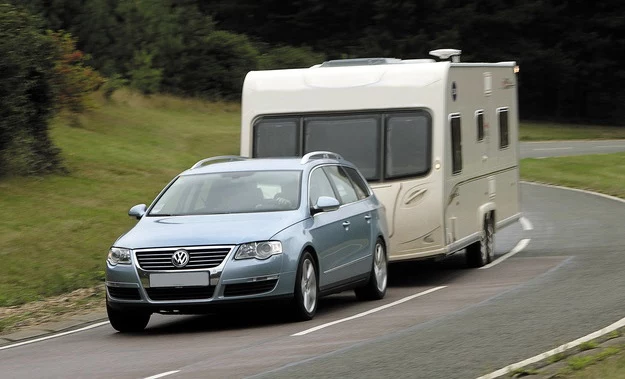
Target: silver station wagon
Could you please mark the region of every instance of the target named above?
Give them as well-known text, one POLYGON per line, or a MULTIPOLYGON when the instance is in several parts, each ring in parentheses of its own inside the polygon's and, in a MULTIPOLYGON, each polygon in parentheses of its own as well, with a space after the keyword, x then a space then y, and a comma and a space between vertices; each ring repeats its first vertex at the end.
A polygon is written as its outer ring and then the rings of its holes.
POLYGON ((312 152, 300 158, 252 159, 228 156, 203 159, 172 180, 148 208, 143 204, 132 207, 128 214, 140 220, 133 228, 117 240, 109 251, 106 270, 107 310, 111 325, 120 332, 138 332, 146 327, 152 313, 205 313, 219 306, 261 300, 275 300, 289 307, 295 319, 306 320, 314 317, 321 296, 352 289, 360 300, 373 300, 385 297, 387 282, 387 231, 384 209, 356 167, 332 152, 312 152))

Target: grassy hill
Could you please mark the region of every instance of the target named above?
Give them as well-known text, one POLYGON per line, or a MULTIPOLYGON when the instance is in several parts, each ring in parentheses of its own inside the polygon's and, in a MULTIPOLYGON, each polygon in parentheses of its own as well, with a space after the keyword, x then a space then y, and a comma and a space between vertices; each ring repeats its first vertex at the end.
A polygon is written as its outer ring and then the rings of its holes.
POLYGON ((53 140, 62 150, 69 174, 48 176, 43 178, 5 178, 0 181, 0 208, 4 216, 0 222, 0 307, 14 305, 65 292, 79 287, 92 286, 103 279, 106 255, 110 246, 118 236, 135 223, 126 214, 129 208, 138 203, 149 203, 160 190, 178 173, 204 157, 223 154, 238 154, 240 107, 235 103, 209 103, 197 100, 187 100, 159 95, 148 98, 125 91, 119 91, 110 102, 95 96, 97 108, 81 118, 82 127, 72 127, 62 118, 55 120, 52 129, 53 140))

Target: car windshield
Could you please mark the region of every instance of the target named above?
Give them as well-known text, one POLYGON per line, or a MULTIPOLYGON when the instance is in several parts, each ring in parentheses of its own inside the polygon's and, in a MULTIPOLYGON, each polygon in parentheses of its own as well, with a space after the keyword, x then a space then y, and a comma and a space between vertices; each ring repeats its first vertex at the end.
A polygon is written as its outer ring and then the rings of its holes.
POLYGON ((212 173, 180 176, 160 197, 149 213, 149 216, 170 216, 236 213, 268 212, 294 210, 299 207, 301 171, 247 171, 239 172, 212 173))

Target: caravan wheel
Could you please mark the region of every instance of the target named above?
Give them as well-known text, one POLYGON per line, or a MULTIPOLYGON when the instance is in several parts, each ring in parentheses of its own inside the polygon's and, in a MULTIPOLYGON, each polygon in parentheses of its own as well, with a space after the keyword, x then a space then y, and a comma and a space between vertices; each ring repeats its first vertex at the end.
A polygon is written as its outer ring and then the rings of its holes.
POLYGON ((482 237, 481 235, 480 241, 474 243, 466 248, 466 253, 467 263, 469 267, 481 267, 494 260, 494 221, 490 214, 487 214, 484 219, 482 237))

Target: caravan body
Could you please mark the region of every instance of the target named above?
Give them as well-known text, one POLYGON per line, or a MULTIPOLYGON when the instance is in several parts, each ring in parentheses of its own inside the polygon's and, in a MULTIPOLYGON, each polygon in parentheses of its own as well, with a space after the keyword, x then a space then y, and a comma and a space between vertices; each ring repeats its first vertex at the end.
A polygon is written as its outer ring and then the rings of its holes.
POLYGON ((277 156, 300 156, 310 151, 323 150, 336 152, 358 166, 386 208, 389 230, 389 259, 393 261, 444 256, 479 242, 484 235, 485 220, 493 220, 497 230, 519 219, 518 115, 515 62, 483 63, 436 62, 432 60, 375 60, 335 61, 305 69, 276 70, 250 72, 244 81, 242 107, 241 155, 258 157, 277 156))

